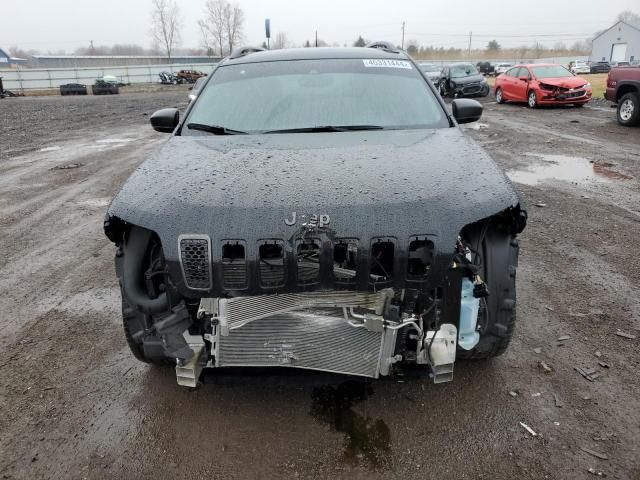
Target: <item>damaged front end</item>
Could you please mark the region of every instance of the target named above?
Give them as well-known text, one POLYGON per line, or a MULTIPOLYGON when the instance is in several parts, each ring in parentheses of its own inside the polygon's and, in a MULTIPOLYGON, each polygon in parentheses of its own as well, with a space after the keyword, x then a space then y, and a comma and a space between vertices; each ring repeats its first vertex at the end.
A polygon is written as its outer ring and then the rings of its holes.
POLYGON ((436 383, 451 381, 457 350, 474 348, 483 332, 482 315, 491 286, 485 283, 483 270, 478 267, 478 239, 495 230, 512 236, 523 230, 527 215, 517 205, 487 219, 466 226, 448 249, 433 235, 413 235, 408 237, 336 238, 332 230, 316 227, 285 239, 221 241, 218 248, 207 235, 179 235, 176 259, 166 259, 160 238, 150 230, 131 225, 114 216, 106 218, 105 233, 117 244, 116 267, 122 290, 126 333, 135 355, 137 347, 142 359, 156 363, 175 363, 178 384, 196 387, 202 368, 247 367, 291 367, 375 378, 392 374, 395 368, 410 365, 424 365, 436 383))

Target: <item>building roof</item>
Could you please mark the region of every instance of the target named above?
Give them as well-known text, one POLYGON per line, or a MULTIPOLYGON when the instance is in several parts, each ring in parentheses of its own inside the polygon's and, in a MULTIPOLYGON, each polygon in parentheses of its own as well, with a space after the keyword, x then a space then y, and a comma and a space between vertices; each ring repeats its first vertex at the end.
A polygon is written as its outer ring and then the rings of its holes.
POLYGON ((8 54, 4 50, 0 48, 0 58, 4 57, 4 58, 8 59, 8 63, 24 63, 28 60, 22 58, 14 57, 12 57, 8 54))
POLYGON ((640 31, 640 27, 621 20, 613 24, 612 26, 596 35, 592 40, 592 42, 618 25, 622 23, 623 24, 636 30, 640 31))

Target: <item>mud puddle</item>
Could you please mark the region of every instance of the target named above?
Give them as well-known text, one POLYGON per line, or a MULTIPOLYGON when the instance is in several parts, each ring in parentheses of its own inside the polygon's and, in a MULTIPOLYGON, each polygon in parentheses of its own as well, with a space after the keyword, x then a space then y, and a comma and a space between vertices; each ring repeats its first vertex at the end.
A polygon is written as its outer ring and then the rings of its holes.
POLYGON ((527 185, 537 185, 557 180, 582 185, 601 183, 608 183, 615 180, 627 180, 633 178, 611 169, 612 165, 605 163, 595 163, 581 157, 574 157, 562 155, 549 155, 529 153, 525 153, 524 156, 536 158, 535 163, 528 165, 522 169, 507 170, 507 175, 512 181, 527 185))
POLYGON ((389 429, 382 419, 375 419, 357 412, 352 408, 356 404, 366 400, 373 393, 373 389, 369 383, 358 381, 347 381, 336 386, 328 385, 315 388, 312 395, 311 415, 318 421, 328 425, 331 429, 345 434, 345 448, 344 452, 345 460, 352 462, 362 462, 373 468, 386 466, 390 460, 391 456, 390 452, 391 446, 389 429))

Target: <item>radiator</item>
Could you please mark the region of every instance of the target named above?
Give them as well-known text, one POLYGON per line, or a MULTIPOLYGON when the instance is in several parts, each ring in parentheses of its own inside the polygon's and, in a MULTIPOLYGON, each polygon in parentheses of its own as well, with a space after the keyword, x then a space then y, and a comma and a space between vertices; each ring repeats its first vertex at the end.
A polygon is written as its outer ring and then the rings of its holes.
POLYGON ((380 372, 384 335, 393 335, 395 341, 395 331, 375 332, 351 326, 341 316, 343 312, 339 309, 320 309, 316 308, 279 313, 263 318, 259 318, 231 329, 228 336, 219 336, 215 362, 218 367, 259 366, 266 367, 270 366, 293 367, 377 378, 380 372))

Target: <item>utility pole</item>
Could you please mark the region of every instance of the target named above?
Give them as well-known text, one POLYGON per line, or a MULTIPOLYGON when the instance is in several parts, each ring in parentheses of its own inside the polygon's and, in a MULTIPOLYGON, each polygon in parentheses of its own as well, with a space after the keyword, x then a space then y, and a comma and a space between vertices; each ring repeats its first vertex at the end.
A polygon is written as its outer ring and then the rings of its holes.
POLYGON ((315 34, 315 48, 318 48, 318 34, 316 29, 315 34))
POLYGON ((403 20, 402 25, 402 38, 401 47, 404 51, 405 32, 405 23, 403 20))
POLYGON ((470 32, 469 35, 468 56, 469 58, 471 57, 471 53, 472 39, 472 32, 470 32))

